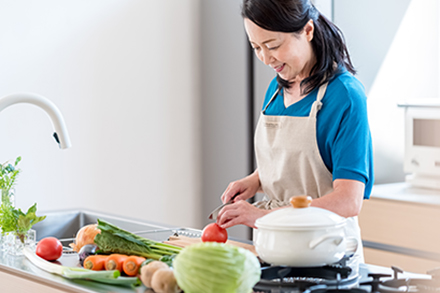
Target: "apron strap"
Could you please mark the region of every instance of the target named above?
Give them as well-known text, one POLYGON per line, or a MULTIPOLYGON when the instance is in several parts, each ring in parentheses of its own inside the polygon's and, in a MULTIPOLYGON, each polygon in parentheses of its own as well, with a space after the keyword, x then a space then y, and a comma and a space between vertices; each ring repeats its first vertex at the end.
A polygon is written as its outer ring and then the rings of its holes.
MULTIPOLYGON (((322 105, 322 103, 321 101, 325 94, 327 87, 328 83, 322 84, 319 88, 316 101, 312 104, 311 113, 310 111, 309 117, 316 117, 317 112, 321 109, 322 105)), ((264 114, 269 105, 275 98, 279 92, 280 90, 280 86, 273 95, 269 101, 266 105, 262 112, 264 114)))
POLYGON ((269 101, 266 105, 262 112, 264 114, 269 105, 275 98, 279 92, 280 91, 280 87, 278 87, 278 88, 269 101))
POLYGON ((317 113, 321 108, 322 107, 322 103, 321 101, 325 94, 327 87, 328 83, 324 83, 324 84, 320 86, 317 94, 317 98, 315 102, 312 105, 311 111, 309 115, 309 117, 316 117, 317 113))

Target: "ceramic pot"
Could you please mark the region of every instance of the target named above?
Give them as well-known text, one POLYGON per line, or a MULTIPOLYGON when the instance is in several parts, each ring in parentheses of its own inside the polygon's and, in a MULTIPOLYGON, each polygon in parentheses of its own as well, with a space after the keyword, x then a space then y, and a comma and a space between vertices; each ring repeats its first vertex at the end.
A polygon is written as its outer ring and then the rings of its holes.
POLYGON ((259 257, 264 261, 270 264, 279 265, 308 267, 332 264, 341 260, 347 253, 351 253, 357 249, 357 239, 353 237, 346 237, 344 229, 346 223, 346 219, 330 211, 323 209, 309 206, 311 202, 311 197, 305 196, 291 197, 292 207, 280 209, 258 219, 255 224, 257 228, 254 233, 254 244, 259 257), (348 246, 351 251, 346 251, 348 246))

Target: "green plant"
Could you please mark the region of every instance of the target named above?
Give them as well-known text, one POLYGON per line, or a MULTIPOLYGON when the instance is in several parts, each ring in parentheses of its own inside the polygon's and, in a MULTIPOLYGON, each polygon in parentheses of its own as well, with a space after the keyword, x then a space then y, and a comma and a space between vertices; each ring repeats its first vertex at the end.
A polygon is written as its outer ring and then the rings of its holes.
POLYGON ((28 209, 25 214, 21 209, 16 209, 10 199, 10 191, 15 186, 17 178, 21 170, 16 167, 21 160, 20 155, 15 161, 14 166, 7 162, 1 165, 0 166, 0 187, 1 191, 0 214, 0 226, 2 233, 13 232, 19 237, 22 243, 24 243, 27 231, 35 224, 45 219, 46 216, 36 216, 36 203, 28 209))
POLYGON ((20 239, 23 244, 25 241, 25 236, 28 230, 32 228, 32 226, 46 218, 46 216, 36 216, 36 203, 31 207, 30 207, 26 213, 22 212, 21 209, 16 209, 9 203, 3 202, 0 207, 0 225, 3 234, 8 232, 12 232, 16 234, 20 239))
POLYGON ((3 163, 5 164, 0 165, 0 180, 1 198, 1 202, 10 202, 10 193, 11 189, 13 189, 16 183, 17 178, 21 170, 17 168, 18 163, 22 160, 20 155, 15 161, 14 165, 13 165, 8 162, 3 163))

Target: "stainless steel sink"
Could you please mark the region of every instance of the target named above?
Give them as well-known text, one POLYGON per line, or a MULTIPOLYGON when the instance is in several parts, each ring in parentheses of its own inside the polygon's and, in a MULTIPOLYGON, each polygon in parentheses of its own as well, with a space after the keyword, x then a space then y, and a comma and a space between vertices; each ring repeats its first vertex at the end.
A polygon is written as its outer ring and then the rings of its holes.
MULTIPOLYGON (((69 210, 67 211, 45 211, 38 212, 38 215, 47 215, 45 220, 33 226, 37 234, 37 242, 43 238, 51 236, 58 238, 62 243, 65 248, 62 256, 56 261, 61 265, 69 267, 74 267, 79 266, 78 256, 70 249, 68 244, 73 242, 78 231, 84 226, 88 224, 97 223, 97 219, 101 219, 109 222, 123 229, 152 240, 161 241, 168 239, 170 235, 178 234, 193 237, 200 237, 201 230, 166 226, 166 225, 132 219, 90 211, 78 210, 69 210)), ((36 267, 27 259, 17 258, 0 251, 0 276, 6 274, 11 274, 24 279, 32 280, 41 284, 57 289, 57 292, 81 292, 88 293, 93 292, 108 293, 112 292, 125 293, 143 293, 148 292, 144 286, 133 288, 120 287, 86 281, 81 282, 68 280, 44 271, 36 267)))
POLYGON ((86 225, 96 223, 98 218, 109 222, 125 230, 138 234, 150 234, 149 232, 160 230, 169 230, 173 227, 162 226, 164 225, 147 224, 140 221, 100 213, 96 212, 76 210, 72 210, 70 211, 64 211, 42 212, 37 214, 46 215, 46 219, 32 227, 32 229, 36 230, 37 241, 48 236, 52 236, 60 239, 64 246, 68 246, 69 243, 72 243, 79 229, 86 225))

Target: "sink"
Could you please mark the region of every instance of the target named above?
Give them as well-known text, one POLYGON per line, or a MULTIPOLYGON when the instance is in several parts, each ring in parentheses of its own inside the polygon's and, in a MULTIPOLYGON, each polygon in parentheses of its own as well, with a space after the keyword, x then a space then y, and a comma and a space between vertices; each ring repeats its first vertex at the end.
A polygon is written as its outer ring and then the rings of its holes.
MULTIPOLYGON (((69 267, 75 267, 79 266, 78 255, 70 249, 69 244, 73 242, 79 229, 86 225, 90 224, 97 223, 97 219, 102 219, 127 231, 131 232, 148 239, 161 242, 166 240, 172 235, 182 235, 190 237, 200 237, 202 231, 194 229, 174 227, 156 223, 132 219, 90 211, 80 210, 68 210, 66 211, 42 211, 37 213, 40 215, 46 215, 46 219, 32 227, 36 231, 37 241, 43 238, 51 236, 58 238, 63 244, 63 254, 56 262, 62 265, 69 267)), ((16 276, 50 286, 51 290, 58 289, 57 292, 110 292, 133 293, 133 288, 129 287, 109 287, 109 285, 79 280, 73 281, 51 274, 42 270, 31 264, 29 260, 12 256, 0 251, 0 282, 3 275, 12 273, 16 276)), ((141 286, 136 289, 136 292, 147 292, 145 287, 141 286)))
POLYGON ((68 244, 73 242, 79 229, 84 226, 90 224, 97 223, 97 219, 102 219, 125 230, 139 235, 148 234, 155 231, 171 231, 172 229, 163 225, 149 224, 139 221, 100 213, 96 212, 76 210, 64 211, 40 212, 41 215, 46 215, 46 219, 34 225, 32 229, 36 230, 37 241, 50 236, 58 238, 63 244, 63 246, 68 246, 68 244))

